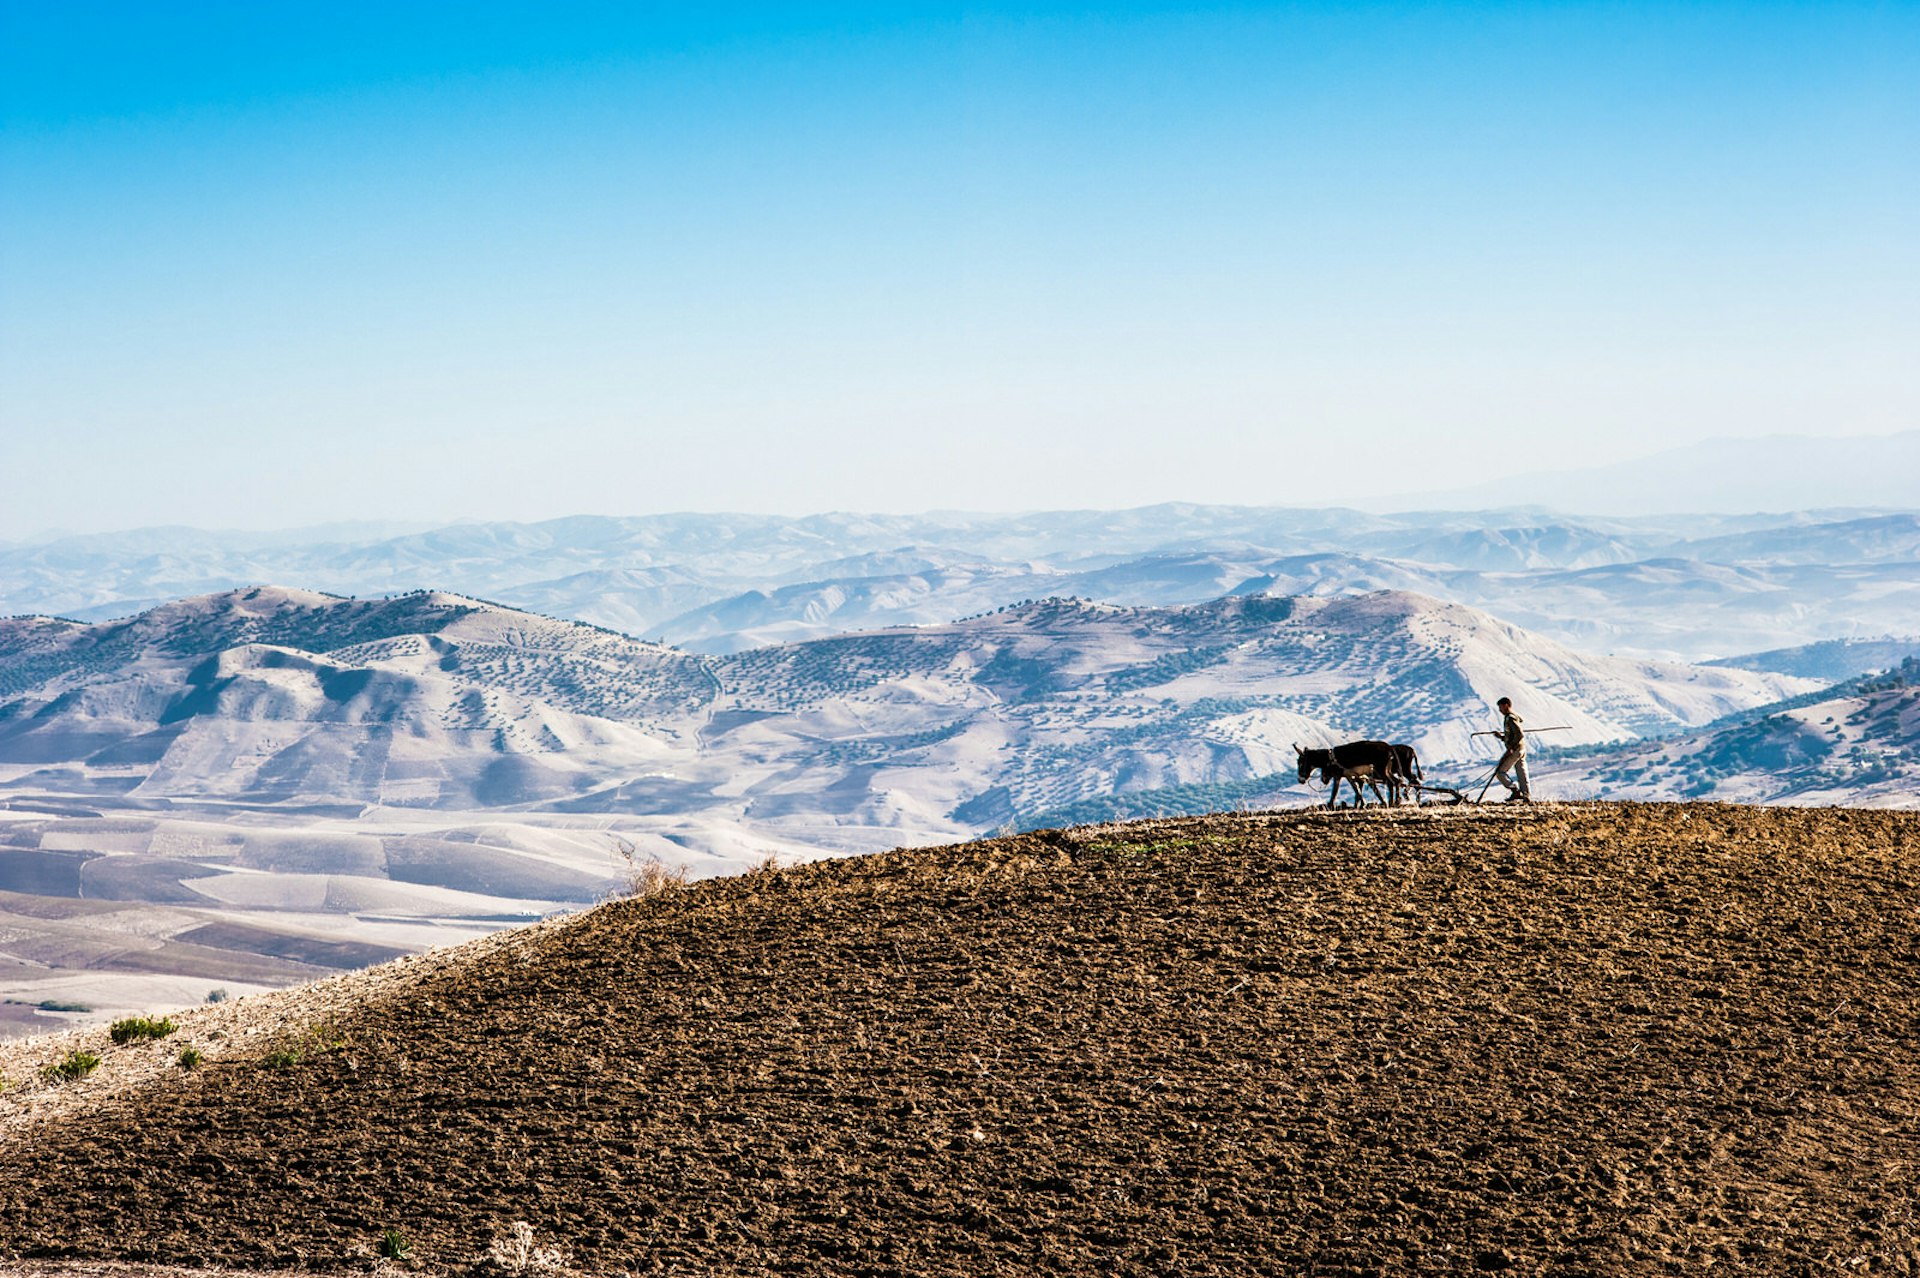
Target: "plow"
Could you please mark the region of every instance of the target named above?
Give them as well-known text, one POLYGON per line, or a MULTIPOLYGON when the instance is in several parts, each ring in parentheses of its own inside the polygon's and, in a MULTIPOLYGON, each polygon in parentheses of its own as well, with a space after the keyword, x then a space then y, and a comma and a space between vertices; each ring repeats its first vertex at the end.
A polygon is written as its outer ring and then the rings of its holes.
POLYGON ((1403 787, 1413 790, 1416 794, 1416 803, 1423 802, 1426 795, 1431 794, 1442 796, 1445 805, 1456 805, 1469 802, 1469 798, 1463 790, 1447 786, 1431 785, 1421 782, 1402 782, 1403 787))

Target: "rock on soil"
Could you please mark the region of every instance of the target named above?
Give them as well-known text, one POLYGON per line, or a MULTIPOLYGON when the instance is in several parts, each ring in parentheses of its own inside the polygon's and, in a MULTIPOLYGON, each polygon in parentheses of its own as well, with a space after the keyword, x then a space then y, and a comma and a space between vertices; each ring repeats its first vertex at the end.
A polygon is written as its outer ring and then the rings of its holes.
POLYGON ((769 871, 662 893, 360 977, 367 985, 250 1037, 237 1027, 196 1071, 163 1067, 173 1044, 106 1049, 95 1077, 63 1086, 16 1077, 0 1160, 0 1257, 369 1271, 388 1228, 407 1240, 412 1272, 500 1272, 539 1263, 599 1274, 802 1275, 1920 1273, 1919 817, 1860 811, 1588 805, 1511 810, 1222 816, 1083 829, 769 871), (488 1255, 525 1221, 533 1253, 488 1255))

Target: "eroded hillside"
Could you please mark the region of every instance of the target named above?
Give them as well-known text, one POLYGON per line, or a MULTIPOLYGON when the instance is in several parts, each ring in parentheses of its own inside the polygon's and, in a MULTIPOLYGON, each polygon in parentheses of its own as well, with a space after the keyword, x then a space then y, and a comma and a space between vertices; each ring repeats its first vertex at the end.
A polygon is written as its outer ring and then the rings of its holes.
POLYGON ((1396 590, 1340 599, 1236 597, 1184 608, 1137 608, 1050 599, 947 625, 896 629, 704 658, 597 629, 440 594, 363 601, 263 588, 180 601, 121 623, 92 627, 34 619, 0 622, 0 788, 136 802, 212 798, 251 805, 374 804, 444 810, 535 807, 574 812, 709 814, 825 846, 871 846, 857 830, 894 832, 891 840, 956 838, 1100 794, 1267 776, 1292 766, 1292 744, 1390 735, 1441 758, 1462 756, 1495 695, 1519 692, 1530 713, 1566 726, 1566 742, 1608 741, 1695 725, 1814 686, 1785 675, 1587 656, 1463 606, 1396 590))
MULTIPOLYGON (((744 1274, 1409 1274, 1456 1270, 1586 1274, 1910 1272, 1920 1263, 1920 1054, 1911 905, 1920 886, 1920 817, 1878 812, 1602 805, 1552 809, 1225 816, 1051 833, 712 880, 361 977, 366 991, 289 1018, 283 1001, 249 1034, 231 1023, 217 1040, 192 1020, 157 1046, 111 1048, 87 1079, 16 1089, 0 1178, 0 1254, 363 1268, 386 1229, 401 1230, 426 1268, 468 1268, 521 1219, 584 1272, 744 1274), (209 1058, 190 1074, 168 1064, 189 1043, 209 1058)), ((16 1048, 5 1065, 18 1081, 83 1039, 16 1048)))
POLYGON ((1694 732, 1662 740, 1566 754, 1557 763, 1560 782, 1577 793, 1603 793, 1620 798, 1648 798, 1673 794, 1743 802, 1842 803, 1864 806, 1913 807, 1920 792, 1920 658, 1909 657, 1894 668, 1859 678, 1694 732))

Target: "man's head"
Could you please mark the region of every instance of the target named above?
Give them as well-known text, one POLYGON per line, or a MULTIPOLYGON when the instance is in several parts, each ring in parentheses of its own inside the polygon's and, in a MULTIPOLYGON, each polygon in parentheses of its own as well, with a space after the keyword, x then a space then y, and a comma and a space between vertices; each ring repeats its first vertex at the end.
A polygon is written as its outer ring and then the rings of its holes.
POLYGON ((1502 697, 1496 703, 1497 708, 1504 713, 1510 711, 1512 707, 1511 699, 1507 697, 1502 697))

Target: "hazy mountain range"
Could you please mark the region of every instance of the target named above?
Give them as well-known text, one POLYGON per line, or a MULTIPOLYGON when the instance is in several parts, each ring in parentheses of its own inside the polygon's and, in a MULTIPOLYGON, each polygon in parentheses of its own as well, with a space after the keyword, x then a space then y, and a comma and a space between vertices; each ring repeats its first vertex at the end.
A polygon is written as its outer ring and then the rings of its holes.
POLYGON ((811 516, 682 515, 459 525, 419 532, 350 527, 268 535, 172 529, 60 538, 0 547, 0 612, 96 620, 125 616, 174 598, 275 581, 359 597, 438 588, 713 653, 904 624, 937 624, 1052 595, 1141 607, 1197 603, 1227 595, 1340 595, 1401 588, 1477 607, 1587 650, 1698 661, 1828 640, 1912 635, 1920 624, 1920 515, 1910 510, 1594 519, 1520 510, 1374 515, 1351 510, 1303 510, 1170 505, 1117 512, 1051 512, 1025 515, 811 516))
POLYGON ((1610 465, 1538 471, 1474 486, 1403 496, 1394 500, 1400 505, 1457 509, 1505 505, 1521 493, 1558 508, 1628 516, 1679 511, 1735 512, 1796 509, 1821 506, 1909 506, 1920 489, 1920 429, 1879 436, 1820 437, 1792 435, 1713 439, 1610 465))

